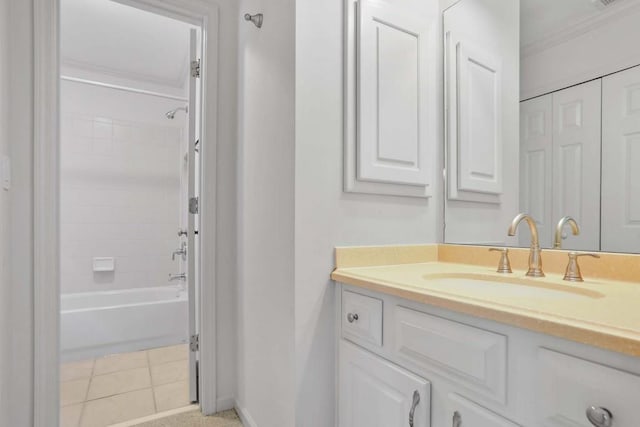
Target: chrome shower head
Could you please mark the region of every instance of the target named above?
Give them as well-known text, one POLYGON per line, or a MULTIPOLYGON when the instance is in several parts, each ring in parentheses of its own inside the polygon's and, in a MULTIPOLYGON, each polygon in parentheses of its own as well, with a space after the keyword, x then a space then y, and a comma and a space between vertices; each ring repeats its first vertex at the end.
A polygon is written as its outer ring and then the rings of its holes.
POLYGON ((186 106, 184 107, 179 107, 169 111, 164 115, 169 119, 174 119, 177 112, 178 111, 182 110, 186 112, 184 113, 188 113, 188 107, 186 106))

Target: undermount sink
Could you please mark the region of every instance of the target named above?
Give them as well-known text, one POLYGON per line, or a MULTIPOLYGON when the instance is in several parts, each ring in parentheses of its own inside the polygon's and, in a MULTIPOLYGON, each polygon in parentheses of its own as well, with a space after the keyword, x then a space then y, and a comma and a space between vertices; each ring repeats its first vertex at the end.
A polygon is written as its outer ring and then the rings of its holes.
POLYGON ((429 281, 431 286, 437 286, 441 284, 444 292, 476 295, 480 293, 485 297, 494 293, 503 297, 544 298, 588 298, 597 299, 605 297, 602 293, 572 285, 561 285, 539 279, 533 279, 508 276, 490 276, 481 274, 465 273, 442 273, 438 274, 426 274, 422 278, 429 281))

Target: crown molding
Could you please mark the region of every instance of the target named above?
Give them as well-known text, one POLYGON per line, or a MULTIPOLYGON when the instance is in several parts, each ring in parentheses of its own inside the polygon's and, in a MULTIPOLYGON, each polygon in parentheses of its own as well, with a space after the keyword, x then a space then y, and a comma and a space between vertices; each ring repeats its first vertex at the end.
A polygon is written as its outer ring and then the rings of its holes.
POLYGON ((174 78, 165 78, 143 73, 138 73, 124 70, 119 68, 102 66, 65 56, 61 56, 61 65, 88 72, 101 74, 118 79, 124 79, 154 84, 177 89, 184 90, 186 81, 188 57, 184 57, 184 63, 180 75, 174 78))
POLYGON ((541 52, 597 29, 610 24, 627 15, 640 11, 640 3, 636 0, 617 0, 619 2, 602 10, 600 13, 578 21, 559 30, 551 33, 543 38, 534 42, 521 46, 521 59, 541 52))

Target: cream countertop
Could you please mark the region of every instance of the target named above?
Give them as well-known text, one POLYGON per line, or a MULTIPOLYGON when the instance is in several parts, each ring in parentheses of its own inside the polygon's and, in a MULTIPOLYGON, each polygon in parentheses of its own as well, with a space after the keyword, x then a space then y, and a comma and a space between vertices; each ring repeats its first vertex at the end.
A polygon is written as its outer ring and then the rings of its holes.
MULTIPOLYGON (((527 278, 524 270, 514 270, 514 274, 500 274, 495 272, 495 267, 438 261, 444 256, 449 260, 453 259, 451 247, 441 250, 442 245, 365 248, 340 248, 337 252, 337 268, 330 277, 336 281, 398 297, 524 328, 635 356, 640 356, 640 283, 588 278, 585 273, 585 283, 573 283, 562 280, 562 274, 549 272, 545 278, 527 278), (370 265, 372 259, 380 265, 370 265), (389 261, 396 264, 382 264, 389 261)), ((469 251, 481 251, 483 258, 487 247, 463 247, 461 253, 463 259, 474 260, 469 251)), ((559 256, 567 257, 564 253, 556 251, 559 256)), ((498 262, 494 254, 489 259, 498 262)))

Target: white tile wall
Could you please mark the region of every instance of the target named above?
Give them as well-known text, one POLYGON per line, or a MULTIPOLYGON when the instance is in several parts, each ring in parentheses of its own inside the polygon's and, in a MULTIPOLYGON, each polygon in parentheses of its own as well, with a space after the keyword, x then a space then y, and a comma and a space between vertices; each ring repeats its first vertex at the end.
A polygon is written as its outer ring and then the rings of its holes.
MULTIPOLYGON (((180 173, 183 155, 181 145, 184 130, 169 120, 166 125, 128 117, 123 121, 115 110, 112 115, 105 115, 104 105, 99 115, 86 110, 81 112, 65 103, 63 97, 63 111, 61 126, 61 283, 63 293, 159 286, 168 284, 168 273, 177 273, 180 268, 179 261, 171 262, 171 252, 180 246, 176 233, 179 226, 180 187, 180 173), (114 257, 116 261, 115 272, 92 272, 92 260, 94 256, 114 257)), ((79 99, 83 88, 75 86, 73 100, 79 99)), ((139 102, 155 102, 152 98, 146 97, 139 102)), ((159 113, 166 106, 155 106, 159 113)), ((87 88, 87 97, 93 89, 87 88)))

